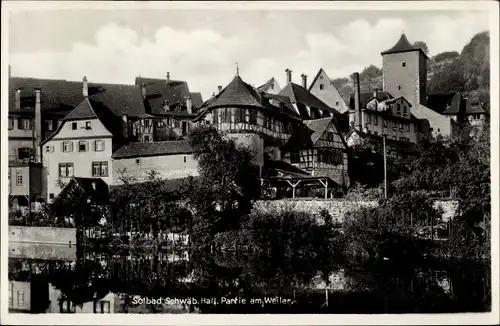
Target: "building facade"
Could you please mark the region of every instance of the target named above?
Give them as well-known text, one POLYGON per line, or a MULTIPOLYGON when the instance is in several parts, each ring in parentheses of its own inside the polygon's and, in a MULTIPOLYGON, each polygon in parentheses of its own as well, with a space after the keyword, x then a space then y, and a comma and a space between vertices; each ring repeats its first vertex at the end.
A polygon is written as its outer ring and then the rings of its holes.
POLYGON ((454 123, 449 119, 427 107, 427 56, 423 50, 412 45, 407 39, 405 34, 402 34, 398 42, 391 48, 381 53, 383 61, 383 90, 389 93, 394 97, 404 97, 411 105, 413 114, 418 120, 427 120, 428 128, 421 127, 420 133, 428 135, 437 135, 450 136, 454 131, 453 127, 454 123))
POLYGON ((341 113, 346 113, 349 109, 347 104, 324 70, 321 68, 313 80, 308 90, 315 96, 332 108, 341 113))

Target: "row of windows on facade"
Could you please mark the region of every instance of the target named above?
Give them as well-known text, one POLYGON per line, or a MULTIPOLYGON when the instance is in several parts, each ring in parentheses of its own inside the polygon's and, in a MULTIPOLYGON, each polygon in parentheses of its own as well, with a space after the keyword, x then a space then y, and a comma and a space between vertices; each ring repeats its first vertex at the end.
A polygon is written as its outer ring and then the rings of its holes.
MULTIPOLYGON (((401 136, 400 138, 399 136, 399 140, 405 142, 409 142, 410 140, 409 138, 401 136)), ((379 135, 378 131, 373 131, 373 135, 377 136, 379 135)), ((366 130, 366 133, 370 135, 372 134, 372 131, 370 130, 366 130)), ((393 138, 393 140, 398 140, 397 136, 394 135, 393 138)))
MULTIPOLYGON (((108 175, 108 162, 92 162, 91 164, 92 172, 92 176, 95 177, 107 177, 108 175)), ((60 163, 59 166, 59 176, 60 178, 64 178, 73 177, 74 175, 74 164, 72 163, 60 163)))
MULTIPOLYGON (((61 144, 61 151, 64 152, 71 152, 75 151, 74 146, 75 142, 71 141, 62 141, 61 144)), ((92 142, 92 150, 97 152, 102 151, 105 149, 105 142, 102 140, 95 140, 92 142)), ((89 142, 84 140, 80 141, 77 141, 77 151, 80 152, 85 152, 89 151, 89 142)), ((45 147, 45 151, 48 152, 54 152, 55 150, 55 146, 48 145, 46 146, 45 147)))
POLYGON ((292 125, 287 122, 280 121, 268 114, 259 110, 253 109, 231 108, 221 108, 212 110, 212 124, 225 123, 247 123, 261 126, 276 132, 282 132, 292 133, 292 125))
MULTIPOLYGON (((110 301, 102 300, 98 300, 93 302, 93 313, 111 313, 110 309, 111 305, 110 301)), ((60 308, 59 312, 62 313, 75 313, 76 311, 76 305, 75 305, 70 301, 72 300, 63 300, 61 303, 57 302, 55 303, 58 304, 60 308)))
MULTIPOLYGON (((9 130, 13 130, 15 127, 15 122, 17 119, 17 129, 22 130, 32 130, 33 128, 33 119, 23 118, 15 118, 9 117, 9 130)), ((55 120, 45 120, 45 130, 49 131, 53 131, 56 127, 59 121, 55 120)), ((78 122, 72 122, 71 125, 71 129, 73 130, 77 130, 78 126, 78 122)), ((91 122, 86 120, 84 129, 91 129, 91 122)))
MULTIPOLYGON (((399 123, 395 121, 393 121, 393 125, 392 129, 395 130, 399 129, 400 131, 404 131, 404 127, 402 122, 399 123)), ((366 124, 370 124, 372 123, 372 119, 371 115, 366 115, 367 118, 365 122, 366 124)), ((373 116, 373 125, 378 125, 378 116, 373 116)), ((388 127, 388 121, 384 119, 383 122, 383 127, 386 128, 388 127)), ((406 123, 406 131, 408 131, 408 133, 411 129, 410 124, 408 123, 406 123)))
MULTIPOLYGON (((316 162, 319 163, 324 163, 331 164, 335 165, 343 163, 343 154, 341 151, 323 150, 318 150, 316 154, 316 162)), ((293 163, 301 163, 300 157, 300 152, 296 151, 290 153, 290 162, 293 163)))

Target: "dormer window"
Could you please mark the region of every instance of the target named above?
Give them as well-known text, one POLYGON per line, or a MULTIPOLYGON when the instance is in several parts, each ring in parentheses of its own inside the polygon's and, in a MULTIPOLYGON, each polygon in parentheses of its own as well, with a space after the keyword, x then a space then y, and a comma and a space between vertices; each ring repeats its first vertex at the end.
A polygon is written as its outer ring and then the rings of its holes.
POLYGON ((72 126, 72 130, 77 130, 77 122, 74 122, 70 125, 72 126))
POLYGON ((320 84, 319 86, 320 90, 324 90, 324 84, 320 84))
POLYGON ((87 121, 85 127, 88 131, 89 130, 91 129, 91 122, 89 121, 87 121))

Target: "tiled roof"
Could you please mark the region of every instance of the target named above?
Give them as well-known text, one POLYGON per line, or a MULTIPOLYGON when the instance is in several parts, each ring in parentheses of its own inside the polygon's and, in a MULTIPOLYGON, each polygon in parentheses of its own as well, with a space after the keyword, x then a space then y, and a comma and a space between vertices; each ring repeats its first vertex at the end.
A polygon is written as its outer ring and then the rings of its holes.
POLYGON ((291 164, 284 161, 278 160, 274 160, 268 159, 265 163, 264 169, 268 171, 269 174, 274 174, 274 172, 280 172, 289 175, 297 177, 304 176, 310 176, 311 174, 291 164))
MULTIPOLYGON (((298 127, 290 137, 283 147, 284 150, 289 150, 303 148, 312 148, 318 141, 323 134, 330 123, 333 124, 335 129, 340 133, 340 131, 336 123, 334 117, 330 117, 326 118, 311 120, 304 120, 298 127)), ((347 148, 347 145, 344 141, 344 144, 347 148)))
POLYGON ((113 153, 112 158, 118 159, 147 156, 174 155, 172 154, 188 154, 193 152, 187 141, 163 141, 161 142, 150 142, 142 143, 138 142, 130 143, 121 147, 117 151, 113 153))
POLYGON ((304 106, 307 106, 329 112, 335 115, 341 114, 326 104, 311 93, 301 86, 294 83, 290 83, 283 88, 279 94, 280 95, 289 97, 292 102, 297 104, 300 114, 303 119, 308 119, 310 118, 308 113, 304 106))
POLYGON ((166 111, 165 111, 164 106, 167 101, 169 105, 174 106, 178 103, 180 103, 182 108, 180 111, 169 111, 172 112, 178 112, 187 114, 186 99, 188 96, 192 96, 193 102, 194 110, 200 106, 195 105, 198 104, 202 101, 200 93, 190 93, 188 85, 186 81, 172 80, 167 84, 166 79, 157 79, 137 77, 134 84, 141 86, 143 84, 146 89, 146 98, 151 114, 158 115, 164 115, 166 111))
POLYGON ((192 103, 194 107, 199 108, 201 107, 203 103, 203 99, 201 93, 197 92, 192 92, 190 93, 192 98, 192 103))
MULTIPOLYGON (((9 112, 15 111, 15 93, 17 89, 21 89, 21 97, 24 105, 30 106, 34 107, 35 95, 35 89, 41 89, 41 102, 42 112, 46 113, 53 112, 68 112, 74 109, 84 100, 83 91, 83 83, 75 81, 41 79, 17 77, 11 77, 9 80, 9 112)), ((144 106, 139 86, 114 84, 88 83, 88 88, 89 100, 101 103, 116 115, 120 116, 124 114, 131 116, 136 116, 145 113, 144 106)))
POLYGON ((440 114, 444 114, 443 113, 447 108, 455 95, 455 93, 450 93, 446 94, 432 94, 427 96, 427 101, 426 106, 432 110, 440 114))
POLYGON ((272 78, 262 85, 258 87, 257 86, 257 91, 266 92, 268 91, 271 85, 275 82, 275 78, 273 76, 272 78))
MULTIPOLYGON (((367 104, 368 103, 373 99, 375 98, 373 92, 361 92, 360 95, 360 108, 365 108, 367 104)), ((389 93, 385 91, 378 91, 377 94, 377 101, 380 102, 384 101, 388 99, 393 99, 394 97, 389 93)), ((350 97, 349 107, 353 110, 355 106, 354 99, 354 94, 352 93, 351 92, 350 97)))
POLYGON ((70 181, 64 188, 56 199, 56 201, 62 199, 69 190, 75 187, 79 187, 83 190, 85 194, 89 196, 93 203, 105 204, 109 198, 109 190, 108 186, 105 181, 100 178, 93 178, 73 177, 70 181))
POLYGON ((423 51, 422 49, 413 46, 407 39, 405 34, 402 34, 398 42, 391 48, 381 53, 383 55, 388 54, 405 52, 414 51, 419 51, 425 55, 427 58, 427 56, 423 51))
POLYGON ((85 98, 80 104, 67 115, 65 116, 64 120, 70 120, 89 119, 96 119, 97 117, 91 104, 88 99, 89 98, 85 98))
POLYGON ((461 113, 466 114, 481 114, 485 113, 481 103, 477 97, 471 94, 461 94, 460 92, 456 92, 446 110, 444 110, 442 114, 447 115, 456 115, 461 113))
POLYGON ((257 91, 250 85, 244 82, 239 75, 236 75, 230 83, 217 95, 207 103, 206 102, 204 107, 208 109, 217 107, 232 106, 242 106, 251 107, 264 108, 261 97, 257 91))
POLYGON ((314 144, 318 141, 321 136, 325 131, 328 125, 332 122, 332 118, 330 116, 329 118, 325 118, 312 120, 306 120, 302 122, 307 126, 307 127, 313 131, 313 133, 311 136, 312 143, 314 144))

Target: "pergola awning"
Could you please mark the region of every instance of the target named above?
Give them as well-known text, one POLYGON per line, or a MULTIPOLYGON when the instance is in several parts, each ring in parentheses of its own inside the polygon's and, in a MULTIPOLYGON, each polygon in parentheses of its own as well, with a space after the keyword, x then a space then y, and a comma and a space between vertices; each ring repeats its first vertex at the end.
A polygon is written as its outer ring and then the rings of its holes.
POLYGON ((328 198, 328 189, 331 188, 341 187, 337 182, 333 181, 330 177, 324 176, 325 177, 317 176, 306 175, 300 176, 296 176, 289 175, 287 176, 277 176, 269 177, 268 179, 271 184, 277 185, 283 187, 283 186, 292 188, 292 198, 295 198, 295 191, 296 187, 300 185, 307 186, 316 186, 321 185, 325 190, 325 198, 328 198))

